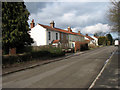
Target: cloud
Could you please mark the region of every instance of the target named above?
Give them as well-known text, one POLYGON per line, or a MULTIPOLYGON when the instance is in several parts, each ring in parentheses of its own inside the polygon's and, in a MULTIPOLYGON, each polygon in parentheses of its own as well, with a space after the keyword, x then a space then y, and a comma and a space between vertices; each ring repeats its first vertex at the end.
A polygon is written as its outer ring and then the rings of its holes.
POLYGON ((98 23, 98 24, 90 26, 87 26, 80 31, 85 34, 85 33, 92 34, 98 33, 101 32, 105 33, 110 31, 110 26, 108 24, 104 24, 98 23))
MULTIPOLYGON (((48 2, 37 2, 39 3, 35 2, 25 2, 25 6, 26 5, 28 10, 29 10, 30 13, 39 13, 37 12, 41 11, 42 8, 45 8, 48 3, 48 2)), ((51 3, 49 3, 49 4, 50 4, 51 3)))
POLYGON ((55 21, 55 25, 56 27, 64 29, 68 27, 69 25, 74 30, 72 31, 78 32, 76 31, 80 30, 85 33, 90 33, 95 32, 102 31, 104 32, 108 30, 107 28, 109 27, 106 18, 106 12, 108 9, 108 3, 106 2, 74 2, 44 2, 39 2, 33 3, 27 2, 27 4, 25 3, 27 7, 31 14, 28 22, 30 23, 33 18, 35 22, 35 23, 39 23, 47 25, 49 25, 50 21, 54 20, 55 21), (106 30, 101 30, 100 28, 104 29, 106 30), (92 32, 89 31, 92 29, 92 32))

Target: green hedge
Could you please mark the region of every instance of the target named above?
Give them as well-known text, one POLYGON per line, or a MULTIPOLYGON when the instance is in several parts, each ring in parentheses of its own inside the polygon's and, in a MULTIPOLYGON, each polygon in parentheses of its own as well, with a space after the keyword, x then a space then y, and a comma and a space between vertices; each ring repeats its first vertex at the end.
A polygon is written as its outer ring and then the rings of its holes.
POLYGON ((38 59, 43 60, 47 58, 48 60, 48 58, 52 58, 56 57, 63 56, 65 55, 65 51, 64 53, 61 48, 58 48, 50 46, 48 47, 40 49, 42 50, 34 51, 34 50, 28 53, 13 55, 3 55, 2 57, 2 61, 3 65, 7 64, 11 64, 16 63, 28 61, 38 59))

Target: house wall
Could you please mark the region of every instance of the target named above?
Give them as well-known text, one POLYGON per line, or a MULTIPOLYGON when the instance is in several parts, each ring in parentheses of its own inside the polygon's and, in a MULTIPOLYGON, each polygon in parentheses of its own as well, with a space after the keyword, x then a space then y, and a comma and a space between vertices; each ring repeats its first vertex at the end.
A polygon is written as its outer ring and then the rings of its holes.
POLYGON ((84 37, 77 35, 75 35, 69 34, 69 41, 84 41, 84 37))
POLYGON ((52 43, 52 41, 56 40, 56 34, 57 32, 58 34, 58 39, 57 40, 60 40, 60 32, 55 31, 51 30, 47 30, 46 32, 46 36, 47 44, 48 45, 52 43), (50 36, 51 39, 49 41, 49 36, 48 32, 50 32, 51 35, 50 36))
POLYGON ((95 44, 94 41, 95 40, 90 40, 90 43, 88 44, 95 44))
POLYGON ((90 40, 90 43, 89 41, 88 45, 93 44, 94 44, 94 40, 88 39, 90 38, 85 37, 85 40, 90 40))
POLYGON ((60 32, 60 37, 61 47, 66 49, 66 48, 70 47, 68 45, 68 39, 69 37, 67 33, 64 33, 60 32))
MULTIPOLYGON (((77 35, 75 35, 69 34, 69 47, 72 48, 73 48, 73 42, 80 41, 78 42, 83 42, 84 41, 84 37, 77 35)), ((80 45, 74 44, 78 46, 80 45)))
POLYGON ((32 46, 36 46, 47 45, 46 34, 46 29, 37 24, 36 26, 31 29, 31 31, 29 31, 29 33, 31 37, 32 39, 33 37, 34 44, 33 42, 32 46))
POLYGON ((85 40, 89 40, 86 36, 85 39, 85 40))
POLYGON ((98 38, 97 38, 93 36, 91 36, 94 40, 95 43, 98 47, 98 38))

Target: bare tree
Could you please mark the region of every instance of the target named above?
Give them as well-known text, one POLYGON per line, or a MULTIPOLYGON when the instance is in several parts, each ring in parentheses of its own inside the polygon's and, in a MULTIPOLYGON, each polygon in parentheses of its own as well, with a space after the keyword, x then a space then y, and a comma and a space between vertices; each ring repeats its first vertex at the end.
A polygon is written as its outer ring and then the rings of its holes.
POLYGON ((112 31, 116 31, 120 33, 120 1, 118 0, 112 0, 111 3, 111 7, 109 9, 109 16, 108 14, 109 20, 110 20, 113 27, 112 26, 112 31))

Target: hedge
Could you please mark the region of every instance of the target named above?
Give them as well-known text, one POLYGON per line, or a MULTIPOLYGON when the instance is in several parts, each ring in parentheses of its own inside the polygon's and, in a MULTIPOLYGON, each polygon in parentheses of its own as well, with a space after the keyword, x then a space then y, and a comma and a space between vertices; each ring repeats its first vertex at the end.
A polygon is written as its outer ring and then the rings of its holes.
POLYGON ((64 53, 61 48, 51 47, 46 47, 48 48, 44 48, 40 50, 36 51, 34 51, 34 50, 28 53, 13 55, 3 55, 2 58, 2 63, 3 65, 8 64, 12 64, 22 62, 33 60, 38 59, 43 60, 47 58, 48 60, 48 58, 52 58, 56 57, 63 56, 65 55, 65 51, 64 53))

